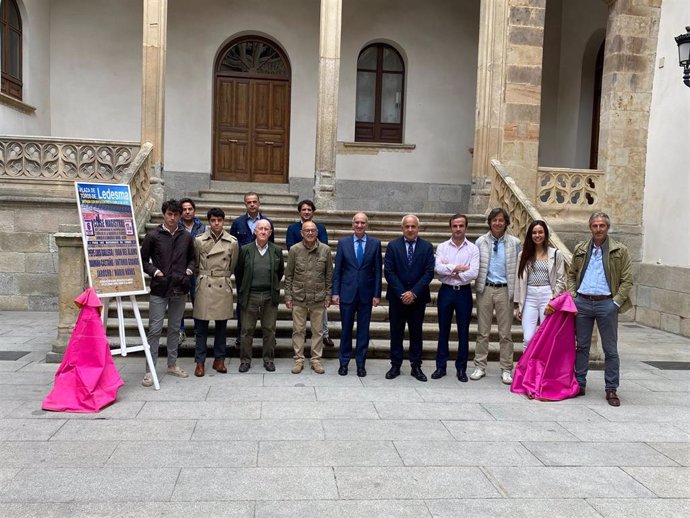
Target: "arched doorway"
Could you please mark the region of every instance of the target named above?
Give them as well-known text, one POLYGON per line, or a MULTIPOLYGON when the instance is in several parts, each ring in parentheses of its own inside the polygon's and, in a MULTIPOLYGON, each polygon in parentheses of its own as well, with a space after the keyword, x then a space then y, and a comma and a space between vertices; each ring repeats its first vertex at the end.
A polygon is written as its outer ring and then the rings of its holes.
POLYGON ((214 69, 213 162, 213 180, 279 183, 288 183, 289 122, 290 108, 290 67, 287 58, 278 45, 265 38, 254 36, 246 36, 231 41, 220 50, 214 69))

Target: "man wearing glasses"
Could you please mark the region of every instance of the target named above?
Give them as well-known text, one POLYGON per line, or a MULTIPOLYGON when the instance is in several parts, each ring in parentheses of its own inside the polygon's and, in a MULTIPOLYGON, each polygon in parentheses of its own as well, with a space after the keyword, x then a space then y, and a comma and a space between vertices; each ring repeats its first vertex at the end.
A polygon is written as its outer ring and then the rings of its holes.
POLYGON ((499 207, 491 210, 487 218, 489 232, 478 238, 476 242, 480 255, 479 272, 475 283, 478 324, 478 329, 474 360, 475 368, 469 378, 473 380, 479 380, 485 376, 489 347, 489 336, 494 310, 496 315, 500 344, 500 365, 502 372, 501 381, 509 386, 512 382, 513 355, 514 345, 512 341, 511 329, 514 311, 514 291, 518 257, 521 247, 520 241, 515 237, 506 233, 507 228, 510 224, 510 217, 505 209, 499 207))
POLYGON ((593 326, 596 320, 605 356, 605 397, 610 406, 620 407, 620 400, 617 394, 619 382, 619 359, 617 347, 618 312, 624 312, 632 306, 628 295, 633 285, 630 256, 627 248, 622 244, 608 237, 610 222, 609 216, 602 212, 594 212, 589 219, 589 228, 592 235, 591 239, 577 244, 574 251, 572 264, 568 276, 568 289, 573 297, 578 311, 576 318, 576 336, 577 344, 575 374, 580 387, 579 395, 584 396, 585 391, 593 326))

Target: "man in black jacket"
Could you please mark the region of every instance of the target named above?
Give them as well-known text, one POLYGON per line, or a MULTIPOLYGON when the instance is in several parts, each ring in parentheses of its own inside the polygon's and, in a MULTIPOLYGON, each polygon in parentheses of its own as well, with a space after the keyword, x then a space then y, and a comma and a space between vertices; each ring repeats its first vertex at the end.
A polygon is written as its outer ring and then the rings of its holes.
MULTIPOLYGON (((144 271, 151 277, 149 313, 149 327, 147 338, 155 366, 158 356, 159 342, 166 310, 168 311, 167 344, 167 373, 174 376, 186 378, 188 374, 176 365, 180 322, 183 315, 195 264, 194 253, 194 244, 190 234, 178 226, 181 213, 180 203, 176 200, 172 199, 163 203, 162 208, 164 223, 149 232, 144 239, 141 248, 141 254, 144 271)), ((142 386, 149 387, 154 383, 147 364, 147 371, 142 382, 142 386)))

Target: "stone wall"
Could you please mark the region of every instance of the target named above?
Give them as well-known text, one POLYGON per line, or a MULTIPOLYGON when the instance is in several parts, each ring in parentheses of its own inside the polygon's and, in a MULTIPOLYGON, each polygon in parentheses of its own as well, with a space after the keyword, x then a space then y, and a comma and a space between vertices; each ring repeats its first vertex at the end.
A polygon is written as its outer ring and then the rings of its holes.
POLYGON ((639 323, 683 336, 690 337, 690 268, 667 266, 645 263, 640 263, 636 269, 636 319, 639 323))
POLYGON ((3 224, 0 228, 0 310, 32 310, 41 311, 57 309, 58 293, 58 259, 57 248, 53 235, 63 223, 77 224, 78 220, 76 205, 74 200, 65 199, 47 200, 43 198, 0 196, 4 208, 0 212, 3 224))

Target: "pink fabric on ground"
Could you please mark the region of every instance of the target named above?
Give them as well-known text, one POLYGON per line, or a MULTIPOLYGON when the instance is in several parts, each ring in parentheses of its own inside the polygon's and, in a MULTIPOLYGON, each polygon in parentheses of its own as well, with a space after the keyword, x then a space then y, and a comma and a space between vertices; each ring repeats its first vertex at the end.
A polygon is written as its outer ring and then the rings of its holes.
POLYGON ((575 378, 574 369, 576 351, 575 340, 575 315, 577 311, 575 304, 569 292, 565 292, 549 303, 556 310, 543 321, 516 366, 511 387, 512 392, 526 395, 532 398, 544 400, 560 400, 576 396, 579 391, 579 386, 575 378))
POLYGON ((113 361, 105 331, 100 316, 102 304, 93 288, 89 288, 74 301, 81 309, 72 335, 61 364, 56 373, 53 391, 43 400, 42 407, 45 410, 90 413, 97 412, 116 400, 118 390, 124 384, 113 361))

